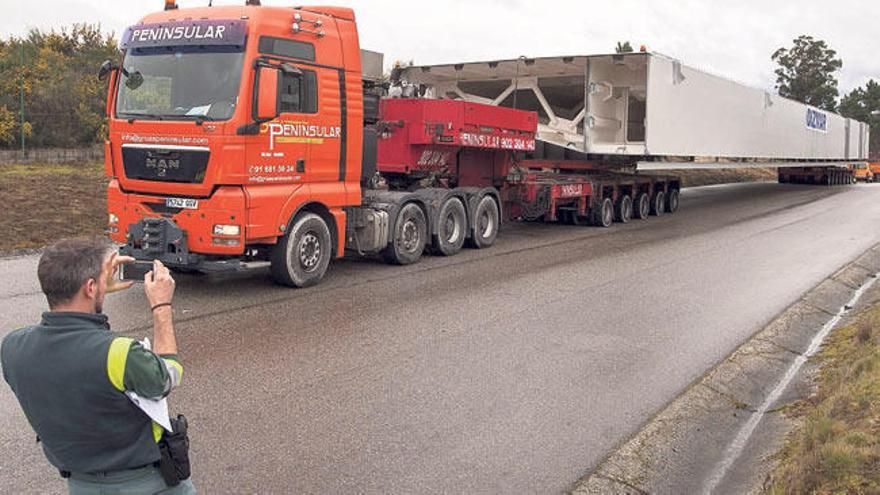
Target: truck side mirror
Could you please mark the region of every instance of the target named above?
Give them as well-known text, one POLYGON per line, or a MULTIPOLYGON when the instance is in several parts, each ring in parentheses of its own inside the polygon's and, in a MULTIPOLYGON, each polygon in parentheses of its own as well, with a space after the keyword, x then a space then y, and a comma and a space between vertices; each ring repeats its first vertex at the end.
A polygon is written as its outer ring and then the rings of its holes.
POLYGON ((275 119, 280 113, 280 71, 275 67, 259 66, 256 80, 257 84, 253 114, 254 120, 258 122, 265 122, 275 119))
POLYGON ((104 61, 101 65, 99 70, 98 75, 99 80, 103 81, 107 79, 112 71, 117 69, 119 67, 115 63, 108 59, 104 61))

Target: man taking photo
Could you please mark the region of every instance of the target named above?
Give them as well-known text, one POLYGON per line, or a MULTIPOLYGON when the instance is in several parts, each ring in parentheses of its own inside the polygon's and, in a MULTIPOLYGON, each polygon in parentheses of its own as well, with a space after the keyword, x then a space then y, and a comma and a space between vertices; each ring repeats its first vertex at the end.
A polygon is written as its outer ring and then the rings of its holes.
POLYGON ((104 239, 74 239, 61 241, 45 249, 38 264, 38 279, 50 307, 37 325, 17 330, 4 337, 0 351, 3 376, 14 392, 48 459, 67 480, 70 494, 155 493, 180 494, 196 493, 189 478, 170 488, 160 472, 160 442, 164 429, 153 421, 125 395, 126 390, 151 399, 163 398, 180 383, 183 369, 177 357, 177 347, 172 321, 172 301, 175 283, 167 268, 156 260, 144 279, 144 289, 152 312, 154 332, 152 352, 131 338, 118 336, 111 331, 102 307, 105 295, 129 288, 134 282, 118 280, 117 273, 121 265, 135 261, 129 257, 118 256, 104 239))

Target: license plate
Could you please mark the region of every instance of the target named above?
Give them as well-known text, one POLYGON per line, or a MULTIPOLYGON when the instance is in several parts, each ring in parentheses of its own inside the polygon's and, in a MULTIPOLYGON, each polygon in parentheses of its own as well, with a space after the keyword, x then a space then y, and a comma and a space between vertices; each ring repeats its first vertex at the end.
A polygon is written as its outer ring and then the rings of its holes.
POLYGON ((194 199, 184 198, 166 198, 166 207, 172 208, 193 209, 198 209, 198 200, 194 199))

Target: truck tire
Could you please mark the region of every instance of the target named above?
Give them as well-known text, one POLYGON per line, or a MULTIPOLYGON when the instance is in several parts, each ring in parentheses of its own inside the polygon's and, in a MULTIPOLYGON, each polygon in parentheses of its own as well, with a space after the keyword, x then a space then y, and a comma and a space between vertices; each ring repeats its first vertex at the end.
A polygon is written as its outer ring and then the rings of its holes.
POLYGON ((680 191, 677 189, 671 189, 668 194, 666 200, 666 211, 669 213, 675 213, 679 209, 680 203, 680 191))
POLYGON ((426 246, 427 230, 427 223, 424 211, 416 203, 408 203, 399 210, 391 235, 391 243, 383 252, 383 256, 388 263, 402 265, 413 264, 419 260, 426 246))
POLYGON ((604 198, 594 206, 591 213, 592 221, 592 225, 603 227, 610 227, 614 220, 614 206, 612 200, 609 198, 604 198))
POLYGON ((662 216, 664 212, 666 204, 666 194, 662 191, 657 191, 653 199, 651 206, 651 214, 657 216, 662 216))
POLYGON ((647 219, 649 215, 650 211, 650 201, 648 196, 646 193, 642 193, 637 196, 637 199, 634 203, 633 213, 633 217, 639 219, 647 219))
POLYGON ((633 203, 632 198, 628 195, 622 195, 618 200, 615 206, 615 220, 621 223, 626 223, 630 221, 633 215, 633 203))
POLYGON ((462 248, 466 239, 467 225, 466 209, 460 199, 453 197, 446 200, 440 208, 437 219, 437 234, 433 243, 433 251, 446 256, 451 256, 457 254, 462 248))
POLYGON ((486 195, 480 199, 474 211, 473 225, 470 242, 471 246, 478 249, 483 249, 492 246, 496 240, 500 224, 500 215, 497 203, 491 196, 486 195))
POLYGON ((332 256, 332 240, 329 229, 326 223, 319 215, 307 213, 299 216, 294 222, 292 226, 273 248, 270 255, 270 272, 273 280, 277 283, 291 287, 306 287, 318 284, 325 274, 332 256))

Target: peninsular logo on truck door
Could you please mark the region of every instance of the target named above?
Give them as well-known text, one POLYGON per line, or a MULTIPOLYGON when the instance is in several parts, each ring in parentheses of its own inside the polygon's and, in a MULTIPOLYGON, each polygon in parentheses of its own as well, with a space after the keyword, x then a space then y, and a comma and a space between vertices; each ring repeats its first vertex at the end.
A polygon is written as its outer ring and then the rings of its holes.
POLYGON ((323 144, 325 139, 338 139, 341 135, 341 126, 332 126, 316 125, 305 122, 291 121, 283 121, 274 121, 261 124, 260 129, 260 135, 268 134, 269 138, 269 149, 274 151, 276 143, 298 143, 323 144))

